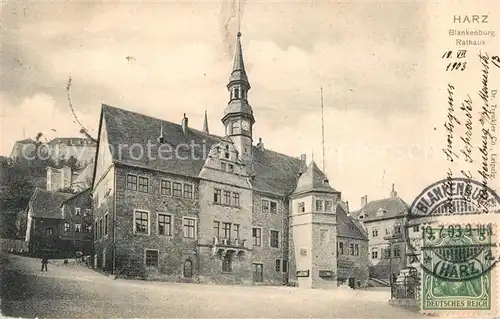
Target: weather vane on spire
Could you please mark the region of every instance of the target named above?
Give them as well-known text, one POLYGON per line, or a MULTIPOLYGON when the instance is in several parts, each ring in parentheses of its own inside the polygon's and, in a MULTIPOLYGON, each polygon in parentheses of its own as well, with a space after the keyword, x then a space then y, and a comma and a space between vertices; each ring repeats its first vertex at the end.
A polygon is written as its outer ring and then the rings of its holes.
POLYGON ((237 30, 238 28, 237 36, 240 37, 241 37, 241 5, 240 1, 242 0, 236 0, 237 2, 237 14, 238 12, 237 19, 237 30))

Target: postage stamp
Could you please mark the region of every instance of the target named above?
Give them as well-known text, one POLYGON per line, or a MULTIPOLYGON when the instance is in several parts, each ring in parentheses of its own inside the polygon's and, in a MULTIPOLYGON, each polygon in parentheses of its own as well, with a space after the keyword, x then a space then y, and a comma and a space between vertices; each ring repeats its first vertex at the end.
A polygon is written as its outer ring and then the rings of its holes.
POLYGON ((423 280, 422 305, 424 310, 491 310, 492 289, 491 268, 493 259, 492 254, 492 225, 457 225, 442 226, 438 227, 426 226, 423 233, 423 261, 427 269, 432 269, 432 272, 423 272, 423 280))
POLYGON ((415 199, 410 207, 407 217, 407 244, 412 266, 420 270, 421 278, 420 292, 421 310, 425 313, 463 316, 492 314, 496 313, 497 306, 495 301, 498 296, 496 292, 497 283, 495 266, 499 260, 496 221, 500 204, 500 199, 494 190, 480 182, 464 178, 448 178, 432 184, 423 190, 415 199))

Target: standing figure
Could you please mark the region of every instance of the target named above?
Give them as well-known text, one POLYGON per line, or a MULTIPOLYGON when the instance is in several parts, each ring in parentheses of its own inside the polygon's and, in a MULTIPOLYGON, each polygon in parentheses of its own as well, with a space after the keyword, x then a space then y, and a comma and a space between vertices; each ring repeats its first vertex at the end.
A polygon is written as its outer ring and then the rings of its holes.
POLYGON ((42 264, 41 270, 42 272, 45 268, 45 271, 49 271, 47 269, 48 259, 47 255, 44 255, 42 258, 41 264, 42 264))

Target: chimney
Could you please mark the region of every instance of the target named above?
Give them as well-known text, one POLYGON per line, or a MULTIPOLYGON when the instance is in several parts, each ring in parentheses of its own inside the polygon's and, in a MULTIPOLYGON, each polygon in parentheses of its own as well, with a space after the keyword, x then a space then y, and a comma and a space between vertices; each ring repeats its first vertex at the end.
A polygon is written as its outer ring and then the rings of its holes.
POLYGON ((363 196, 361 198, 361 207, 362 209, 365 205, 366 207, 367 201, 367 195, 363 196))
POLYGON ((182 129, 184 134, 186 134, 188 129, 188 118, 186 117, 186 113, 184 113, 184 116, 182 120, 182 129))
POLYGON ((391 198, 393 198, 397 196, 397 192, 395 191, 395 187, 394 183, 392 183, 392 187, 391 194, 390 193, 391 198))
POLYGON ((305 172, 307 168, 306 155, 307 154, 301 154, 300 158, 301 162, 300 171, 301 173, 305 172))
POLYGON ((161 125, 160 132, 160 136, 158 138, 158 142, 161 144, 165 143, 164 142, 163 127, 162 123, 161 125))
POLYGON ((259 138, 259 141, 256 146, 257 146, 258 149, 262 151, 263 149, 264 151, 264 143, 262 142, 262 138, 259 138))

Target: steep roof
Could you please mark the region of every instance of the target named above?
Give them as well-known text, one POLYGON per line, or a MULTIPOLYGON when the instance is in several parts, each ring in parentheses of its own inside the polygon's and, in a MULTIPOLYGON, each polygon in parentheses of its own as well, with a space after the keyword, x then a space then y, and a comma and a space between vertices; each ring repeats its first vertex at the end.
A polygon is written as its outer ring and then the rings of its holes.
POLYGON ((15 143, 24 144, 34 144, 36 143, 33 139, 29 138, 21 140, 15 142, 15 143))
POLYGON ((73 194, 49 191, 38 188, 36 188, 34 193, 31 198, 30 202, 32 209, 32 216, 36 218, 44 218, 63 219, 62 213, 60 209, 61 203, 75 195, 73 194))
POLYGON ((364 207, 359 210, 352 213, 353 216, 359 219, 360 214, 364 212, 363 222, 379 220, 405 216, 408 213, 409 205, 397 195, 392 197, 373 201, 367 203, 364 207))
POLYGON ((297 183, 297 186, 293 194, 308 192, 313 191, 318 192, 339 193, 329 185, 328 179, 325 174, 321 171, 313 160, 309 165, 304 173, 300 177, 297 183))
MULTIPOLYGON (((223 137, 205 133, 189 127, 185 134, 181 125, 134 112, 102 104, 102 115, 105 119, 108 141, 114 162, 132 166, 155 170, 191 177, 198 177, 207 157, 211 147, 221 141, 223 137), (164 143, 171 146, 172 152, 167 153, 168 147, 162 147, 159 154, 159 145, 157 139, 160 134, 161 126, 163 130, 164 143), (181 144, 188 145, 197 145, 197 147, 182 147, 178 149, 178 156, 167 156, 168 154, 174 155, 176 147, 181 144), (140 157, 140 149, 136 147, 129 147, 134 144, 141 145, 145 155, 140 157), (151 154, 147 157, 148 141, 150 145, 151 154), (121 147, 122 152, 118 152, 121 147)), ((293 191, 295 187, 300 166, 300 159, 295 158, 269 150, 261 150, 253 145, 252 152, 252 163, 248 168, 253 172, 253 176, 250 180, 253 187, 259 191, 273 193, 279 195, 285 195, 293 191)))
POLYGON ((354 220, 349 216, 341 205, 337 205, 336 209, 337 217, 337 235, 340 236, 358 239, 364 240, 368 240, 367 235, 362 226, 354 220))
POLYGON ((82 191, 75 194, 70 194, 71 196, 64 200, 59 204, 59 207, 61 207, 65 204, 72 200, 81 196, 86 196, 84 195, 90 196, 91 187, 90 187, 83 190, 82 191))
POLYGON ((238 32, 237 37, 235 52, 232 71, 229 81, 231 82, 234 81, 241 81, 246 82, 248 86, 250 86, 246 73, 245 67, 244 65, 242 49, 241 42, 240 37, 241 39, 241 34, 242 33, 238 32))

